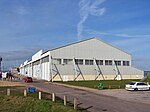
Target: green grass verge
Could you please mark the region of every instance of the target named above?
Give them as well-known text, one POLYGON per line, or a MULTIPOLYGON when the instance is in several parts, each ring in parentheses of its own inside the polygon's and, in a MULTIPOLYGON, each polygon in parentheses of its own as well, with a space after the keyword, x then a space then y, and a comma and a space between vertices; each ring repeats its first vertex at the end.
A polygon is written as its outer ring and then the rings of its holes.
POLYGON ((70 85, 79 86, 93 88, 98 89, 99 82, 100 83, 104 84, 103 85, 103 88, 106 89, 114 89, 125 88, 125 84, 127 84, 131 82, 132 81, 140 81, 138 80, 119 80, 121 81, 113 80, 102 80, 100 81, 74 81, 62 82, 58 81, 57 83, 61 83, 70 85))
POLYGON ((0 111, 3 112, 61 112, 59 111, 64 112, 75 112, 72 107, 66 106, 66 107, 61 104, 63 103, 54 103, 50 101, 46 100, 40 100, 30 97, 13 96, 1 96, 0 94, 0 111))
POLYGON ((150 76, 147 76, 147 78, 145 82, 149 82, 150 85, 150 76))
POLYGON ((88 111, 80 108, 79 108, 76 110, 74 110, 72 104, 68 103, 67 106, 64 106, 62 100, 58 98, 56 98, 56 102, 52 102, 51 99, 51 94, 46 93, 42 93, 42 100, 38 100, 38 92, 32 93, 28 93, 26 98, 23 95, 23 91, 18 89, 18 87, 0 87, 0 112, 77 112, 86 112, 88 111), (11 89, 11 95, 9 96, 6 95, 6 89, 9 88, 11 89))

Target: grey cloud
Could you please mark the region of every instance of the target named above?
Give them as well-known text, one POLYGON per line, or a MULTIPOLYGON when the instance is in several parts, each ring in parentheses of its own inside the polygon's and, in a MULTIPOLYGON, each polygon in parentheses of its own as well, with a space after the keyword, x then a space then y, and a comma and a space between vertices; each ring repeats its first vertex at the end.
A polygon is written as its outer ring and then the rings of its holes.
POLYGON ((3 65, 5 69, 9 69, 9 68, 18 66, 26 60, 30 60, 32 55, 38 51, 40 49, 24 49, 26 50, 11 51, 4 52, 0 52, 0 56, 3 58, 2 65, 3 65))

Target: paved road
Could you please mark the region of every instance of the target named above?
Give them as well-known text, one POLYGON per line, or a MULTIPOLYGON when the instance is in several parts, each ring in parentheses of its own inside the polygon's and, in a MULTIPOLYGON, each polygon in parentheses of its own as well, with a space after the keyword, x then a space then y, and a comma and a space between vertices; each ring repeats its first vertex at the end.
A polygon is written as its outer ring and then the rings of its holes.
POLYGON ((107 96, 100 94, 99 94, 94 91, 94 93, 92 90, 86 91, 88 90, 83 90, 75 88, 63 86, 64 85, 60 85, 44 82, 37 82, 33 83, 26 83, 27 86, 33 86, 40 90, 44 91, 45 92, 52 93, 52 92, 56 93, 56 95, 62 98, 65 94, 67 97, 68 101, 73 102, 74 95, 75 96, 77 97, 77 101, 80 107, 86 108, 88 110, 92 112, 127 112, 150 112, 150 106, 149 104, 145 104, 138 102, 132 102, 119 99, 115 98, 116 97, 107 96))

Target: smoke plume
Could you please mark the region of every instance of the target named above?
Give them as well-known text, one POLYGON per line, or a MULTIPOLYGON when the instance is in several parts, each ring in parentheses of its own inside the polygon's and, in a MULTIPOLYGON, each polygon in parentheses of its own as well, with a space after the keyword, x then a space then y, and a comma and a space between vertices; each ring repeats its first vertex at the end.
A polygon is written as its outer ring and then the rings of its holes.
POLYGON ((78 40, 82 40, 80 39, 84 36, 82 35, 83 29, 83 23, 85 22, 89 15, 98 16, 100 16, 104 14, 105 10, 105 8, 98 8, 98 5, 102 4, 102 3, 106 1, 104 0, 97 0, 93 2, 93 0, 82 0, 79 2, 80 14, 80 20, 77 26, 77 34, 78 40))

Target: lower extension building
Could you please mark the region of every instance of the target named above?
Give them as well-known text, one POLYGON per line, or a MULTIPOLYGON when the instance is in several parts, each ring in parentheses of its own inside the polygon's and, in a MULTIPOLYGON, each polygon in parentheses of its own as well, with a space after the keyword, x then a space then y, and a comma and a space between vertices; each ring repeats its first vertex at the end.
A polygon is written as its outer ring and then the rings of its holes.
POLYGON ((111 80, 132 79, 140 79, 144 77, 144 72, 132 66, 131 57, 131 55, 123 51, 104 42, 96 38, 91 38, 89 39, 70 44, 60 47, 49 50, 45 52, 41 50, 32 56, 32 60, 30 61, 26 61, 22 64, 20 66, 20 74, 32 77, 39 79, 42 79, 50 81, 61 81, 92 80, 111 80))

